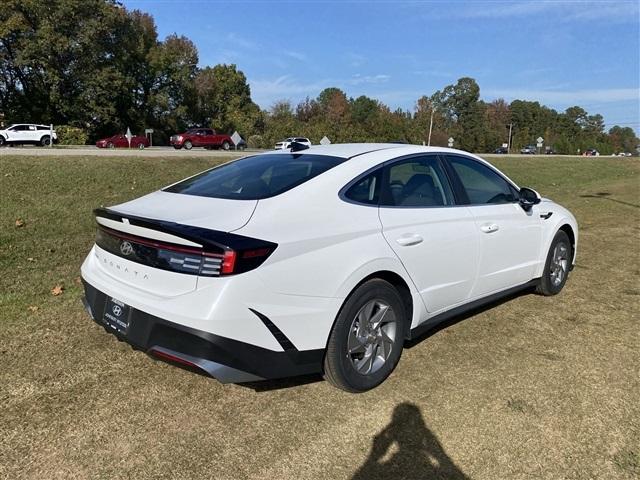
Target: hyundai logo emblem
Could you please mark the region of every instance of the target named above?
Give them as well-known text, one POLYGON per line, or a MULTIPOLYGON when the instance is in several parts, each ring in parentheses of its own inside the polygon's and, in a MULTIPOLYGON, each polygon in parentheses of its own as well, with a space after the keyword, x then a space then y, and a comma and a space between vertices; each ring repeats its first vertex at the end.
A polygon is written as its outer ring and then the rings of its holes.
POLYGON ((122 313, 122 309, 120 306, 116 305, 115 304, 112 308, 112 311, 115 316, 119 317, 122 313))
POLYGON ((132 254, 133 252, 133 247, 131 243, 127 241, 123 241, 120 245, 120 250, 123 255, 127 256, 132 254))

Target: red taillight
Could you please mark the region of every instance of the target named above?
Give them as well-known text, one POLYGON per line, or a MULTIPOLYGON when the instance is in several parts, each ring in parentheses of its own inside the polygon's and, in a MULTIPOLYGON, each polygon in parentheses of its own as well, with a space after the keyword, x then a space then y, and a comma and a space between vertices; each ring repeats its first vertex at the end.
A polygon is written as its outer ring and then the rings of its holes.
POLYGON ((263 257, 268 255, 271 253, 272 249, 268 248, 260 248, 262 249, 248 250, 243 252, 242 254, 242 258, 248 258, 263 257))
POLYGON ((235 251, 231 250, 227 250, 224 254, 221 266, 221 274, 230 274, 234 273, 234 269, 236 261, 237 256, 235 251))

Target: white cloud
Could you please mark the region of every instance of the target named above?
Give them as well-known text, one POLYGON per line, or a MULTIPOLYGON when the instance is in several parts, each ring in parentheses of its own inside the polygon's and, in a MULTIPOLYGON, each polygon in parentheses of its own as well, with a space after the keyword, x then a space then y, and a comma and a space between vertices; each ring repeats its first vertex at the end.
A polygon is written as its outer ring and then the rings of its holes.
POLYGON ((636 101, 640 100, 640 90, 632 88, 613 88, 611 89, 556 90, 514 89, 482 89, 482 96, 486 98, 504 98, 508 100, 517 99, 536 101, 548 105, 579 105, 582 103, 607 103, 627 101, 636 101))
POLYGON ((456 6, 456 10, 448 12, 448 16, 476 19, 478 18, 499 19, 515 17, 524 17, 529 18, 534 22, 538 20, 554 20, 574 22, 583 21, 598 21, 637 22, 640 10, 637 1, 603 1, 551 0, 525 1, 501 1, 485 1, 469 3, 463 8, 456 6))
POLYGON ((321 90, 325 88, 331 84, 329 80, 321 80, 311 83, 302 83, 290 75, 283 75, 273 80, 263 79, 259 79, 249 80, 253 100, 263 108, 268 108, 274 101, 282 99, 290 99, 288 100, 300 99, 306 96, 317 96, 321 90))
POLYGON ((359 74, 356 74, 347 82, 352 85, 371 84, 375 84, 386 83, 391 79, 390 75, 383 74, 373 75, 374 76, 369 75, 363 76, 359 74))
POLYGON ((306 54, 294 51, 285 51, 284 54, 285 55, 301 62, 305 62, 309 59, 308 58, 306 54))
POLYGON ((238 34, 232 32, 228 33, 225 39, 226 42, 233 45, 235 47, 239 47, 250 50, 254 50, 258 48, 258 44, 252 41, 238 35, 238 34))

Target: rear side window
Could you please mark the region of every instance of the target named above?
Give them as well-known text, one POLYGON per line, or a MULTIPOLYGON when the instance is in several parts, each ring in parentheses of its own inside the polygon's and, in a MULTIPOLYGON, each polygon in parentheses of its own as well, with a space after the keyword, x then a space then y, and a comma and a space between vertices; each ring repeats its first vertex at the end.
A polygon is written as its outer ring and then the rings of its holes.
POLYGON ((346 198, 355 202, 370 205, 377 205, 379 201, 379 197, 381 174, 381 169, 376 172, 366 176, 359 180, 348 189, 344 194, 346 198))
POLYGON ((164 189, 168 192, 207 197, 244 200, 253 200, 271 197, 282 193, 299 185, 345 161, 347 159, 321 155, 280 153, 261 155, 240 159, 209 170, 164 189))
POLYGON ((432 207, 449 206, 453 204, 453 196, 445 173, 437 157, 432 156, 416 157, 394 163, 388 166, 388 174, 385 181, 383 198, 380 204, 386 206, 409 207, 432 207))
POLYGON ((477 161, 465 157, 457 156, 447 156, 447 159, 460 180, 472 205, 510 203, 518 201, 515 190, 503 177, 488 167, 477 161))

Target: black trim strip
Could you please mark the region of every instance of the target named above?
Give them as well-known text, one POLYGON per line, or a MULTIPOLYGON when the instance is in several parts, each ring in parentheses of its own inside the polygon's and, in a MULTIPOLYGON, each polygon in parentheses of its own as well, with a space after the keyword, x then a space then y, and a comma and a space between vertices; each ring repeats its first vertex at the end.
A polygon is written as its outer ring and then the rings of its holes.
POLYGON ((277 244, 263 240, 252 238, 231 233, 161 220, 145 218, 127 214, 123 214, 113 210, 105 208, 98 208, 94 210, 95 216, 110 219, 116 221, 121 222, 126 218, 131 225, 147 228, 161 232, 169 233, 202 245, 207 250, 217 250, 221 248, 227 250, 230 248, 236 251, 266 248, 270 248, 275 251, 277 244))
POLYGON ((410 330, 407 340, 411 340, 420 336, 430 330, 437 325, 463 314, 483 306, 494 302, 500 299, 535 286, 539 283, 540 279, 534 279, 522 285, 510 288, 476 300, 444 312, 428 319, 414 328, 410 330))
POLYGON ((284 333, 265 315, 251 308, 248 309, 255 314, 265 325, 269 330, 280 345, 285 351, 293 350, 297 351, 297 349, 284 333))

